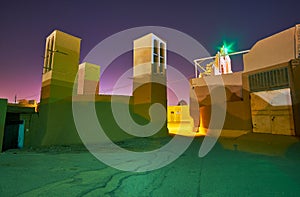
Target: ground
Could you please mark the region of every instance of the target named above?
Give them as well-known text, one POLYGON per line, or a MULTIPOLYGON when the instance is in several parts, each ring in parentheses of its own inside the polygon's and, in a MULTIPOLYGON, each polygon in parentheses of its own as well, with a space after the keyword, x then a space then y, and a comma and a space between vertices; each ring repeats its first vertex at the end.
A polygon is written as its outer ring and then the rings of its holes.
MULTIPOLYGON (((203 137, 197 137, 185 153, 180 156, 176 161, 160 169, 148 172, 137 173, 120 171, 107 166, 99 161, 82 147, 78 146, 51 147, 36 149, 10 150, 0 154, 0 196, 175 196, 300 196, 300 142, 299 138, 288 136, 277 136, 265 134, 257 134, 251 133, 237 137, 222 137, 208 155, 203 158, 198 158, 198 153, 203 137)), ((132 141, 124 142, 129 148, 132 141)), ((154 139, 164 141, 167 139, 154 139)))

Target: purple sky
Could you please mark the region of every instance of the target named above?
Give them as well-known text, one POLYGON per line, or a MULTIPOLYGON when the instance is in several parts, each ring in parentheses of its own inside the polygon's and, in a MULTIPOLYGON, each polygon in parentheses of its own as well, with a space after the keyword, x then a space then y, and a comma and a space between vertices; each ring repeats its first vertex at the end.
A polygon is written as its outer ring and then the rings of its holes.
MULTIPOLYGON (((276 4, 272 1, 223 1, 219 4, 214 1, 198 1, 186 3, 173 1, 79 1, 3 1, 0 7, 0 68, 0 98, 8 98, 12 103, 16 94, 21 99, 39 99, 44 50, 45 44, 45 39, 55 28, 82 38, 81 51, 81 61, 90 50, 102 40, 113 34, 126 29, 141 26, 164 26, 179 30, 193 37, 199 42, 213 55, 224 40, 229 43, 234 42, 234 51, 249 49, 256 41, 300 23, 300 17, 299 13, 300 1, 286 0, 276 4)), ((185 61, 175 55, 169 55, 168 64, 174 64, 188 76, 193 75, 193 68, 186 69, 185 61)), ((129 52, 115 61, 128 66, 133 63, 129 52)), ((233 59, 233 71, 242 70, 241 56, 233 59)), ((108 72, 105 78, 109 79, 112 74, 108 72)), ((103 81, 103 90, 108 89, 103 81)))

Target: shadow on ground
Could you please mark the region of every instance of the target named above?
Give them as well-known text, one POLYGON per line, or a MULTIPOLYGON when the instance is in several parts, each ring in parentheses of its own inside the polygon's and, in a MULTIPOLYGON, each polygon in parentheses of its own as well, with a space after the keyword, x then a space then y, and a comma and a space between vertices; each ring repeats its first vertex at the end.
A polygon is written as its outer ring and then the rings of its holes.
MULTIPOLYGON (((140 173, 125 172, 114 169, 105 165, 92 156, 83 146, 76 146, 50 147, 41 149, 11 150, 0 154, 0 196, 106 196, 300 196, 300 144, 298 138, 279 136, 248 134, 237 138, 221 138, 209 154, 203 158, 198 158, 198 153, 203 137, 196 138, 185 152, 174 162, 158 170, 140 173)), ((144 150, 150 150, 166 143, 170 138, 161 138, 138 141, 126 141, 121 143, 125 148, 137 151, 137 144, 141 144, 144 150)))

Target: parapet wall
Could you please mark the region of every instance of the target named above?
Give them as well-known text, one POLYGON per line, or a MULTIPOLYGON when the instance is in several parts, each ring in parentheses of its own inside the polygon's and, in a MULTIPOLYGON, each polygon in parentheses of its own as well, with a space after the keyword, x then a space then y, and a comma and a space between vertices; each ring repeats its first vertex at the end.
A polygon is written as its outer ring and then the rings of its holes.
POLYGON ((296 39, 297 35, 296 34, 297 26, 283 31, 261 40, 256 43, 251 49, 249 53, 243 55, 244 67, 244 72, 248 72, 287 62, 291 60, 296 58, 296 39))

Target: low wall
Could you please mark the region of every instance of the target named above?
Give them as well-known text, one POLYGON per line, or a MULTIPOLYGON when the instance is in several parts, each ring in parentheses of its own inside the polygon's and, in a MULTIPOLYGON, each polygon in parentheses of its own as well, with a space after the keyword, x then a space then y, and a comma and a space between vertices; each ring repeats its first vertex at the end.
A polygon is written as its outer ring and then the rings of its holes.
POLYGON ((0 152, 2 152, 3 139, 4 133, 5 122, 7 109, 7 99, 0 99, 0 152))
MULTIPOLYGON (((235 102, 227 102, 226 116, 223 128, 214 128, 213 124, 210 126, 214 129, 237 130, 245 130, 250 131, 252 128, 251 121, 251 117, 250 110, 246 102, 241 101, 237 101, 235 102)), ((204 106, 200 107, 200 127, 207 128, 208 128, 211 120, 211 105, 207 105, 209 106, 204 106)), ((214 106, 217 108, 220 106, 214 106)), ((215 120, 213 121, 217 121, 219 120, 215 120)))
MULTIPOLYGON (((71 99, 65 100, 53 103, 43 104, 39 106, 39 113, 32 117, 32 122, 30 132, 30 146, 70 145, 75 144, 82 144, 82 141, 78 133, 74 120, 72 109, 72 103, 71 99)), ((99 123, 102 129, 105 133, 112 141, 116 142, 137 137, 127 133, 119 126, 112 113, 111 103, 109 98, 104 95, 102 100, 99 96, 96 96, 95 103, 89 101, 88 97, 78 97, 74 99, 75 104, 80 107, 83 111, 81 115, 83 119, 81 123, 85 124, 85 120, 89 121, 93 116, 93 114, 85 114, 84 110, 93 104, 95 107, 97 123, 99 123)), ((132 120, 139 124, 144 125, 150 122, 143 117, 133 113, 133 106, 123 101, 129 99, 121 96, 115 99, 114 104, 117 105, 123 109, 128 109, 131 116, 132 120)), ((167 135, 166 123, 165 126, 156 134, 152 137, 160 137, 167 135)), ((91 131, 91 128, 95 128, 95 125, 85 125, 87 135, 90 132, 102 132, 100 131, 91 131)), ((97 143, 106 142, 102 139, 96 139, 97 143)), ((129 127, 134 123, 128 122, 129 127)), ((85 135, 84 130, 81 134, 85 135)))

